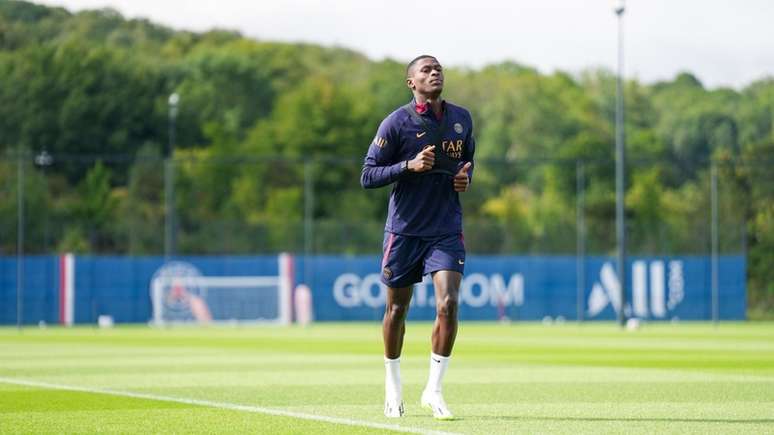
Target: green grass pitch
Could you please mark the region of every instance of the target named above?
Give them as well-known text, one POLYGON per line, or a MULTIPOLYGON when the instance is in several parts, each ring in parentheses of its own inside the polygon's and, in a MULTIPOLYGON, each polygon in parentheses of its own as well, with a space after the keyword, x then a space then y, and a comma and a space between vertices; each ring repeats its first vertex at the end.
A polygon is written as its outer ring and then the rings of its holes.
POLYGON ((383 369, 380 325, 375 323, 317 324, 310 327, 224 327, 155 329, 138 326, 99 330, 94 328, 0 329, 0 433, 383 433, 391 431, 491 434, 510 433, 741 433, 774 433, 774 323, 721 323, 717 328, 704 323, 646 324, 638 331, 625 331, 610 323, 544 325, 535 323, 495 324, 462 322, 444 388, 445 397, 458 420, 447 422, 436 421, 417 403, 428 371, 430 323, 408 322, 402 362, 406 416, 400 419, 383 418, 383 369))

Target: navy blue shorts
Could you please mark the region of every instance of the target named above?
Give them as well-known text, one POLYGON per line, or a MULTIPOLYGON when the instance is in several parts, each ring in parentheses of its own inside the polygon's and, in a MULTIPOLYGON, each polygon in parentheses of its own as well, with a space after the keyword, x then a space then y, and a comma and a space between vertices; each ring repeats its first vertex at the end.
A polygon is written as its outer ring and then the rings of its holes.
POLYGON ((408 287, 415 283, 421 282, 423 275, 442 270, 449 270, 464 273, 465 253, 463 234, 452 234, 434 237, 407 236, 385 232, 383 247, 382 271, 381 278, 382 282, 389 287, 396 288, 408 287))

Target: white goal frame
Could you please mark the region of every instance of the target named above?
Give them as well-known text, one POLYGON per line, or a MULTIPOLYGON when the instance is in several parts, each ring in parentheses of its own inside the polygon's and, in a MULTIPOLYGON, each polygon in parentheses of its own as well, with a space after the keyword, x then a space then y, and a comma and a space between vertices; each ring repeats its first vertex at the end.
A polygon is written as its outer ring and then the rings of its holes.
MULTIPOLYGON (((247 319, 237 320, 238 323, 255 324, 267 324, 288 325, 292 323, 291 304, 291 298, 293 282, 293 258, 288 254, 280 254, 279 259, 279 276, 156 276, 151 283, 151 289, 153 316, 152 323, 156 325, 175 324, 196 324, 196 321, 165 321, 163 317, 163 304, 164 290, 174 284, 182 285, 186 287, 194 287, 205 288, 208 292, 222 288, 256 288, 256 291, 267 291, 263 289, 274 288, 277 293, 277 308, 278 316, 274 319, 247 319)), ((209 322, 215 324, 226 324, 233 323, 233 320, 220 319, 209 322)))

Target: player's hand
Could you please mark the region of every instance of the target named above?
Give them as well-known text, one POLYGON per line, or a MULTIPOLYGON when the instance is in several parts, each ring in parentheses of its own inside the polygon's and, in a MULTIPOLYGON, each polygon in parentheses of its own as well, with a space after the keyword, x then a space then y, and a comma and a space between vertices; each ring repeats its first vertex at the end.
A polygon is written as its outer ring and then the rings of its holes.
POLYGON ((408 162, 408 169, 413 172, 424 172, 429 170, 433 167, 435 159, 434 155, 435 144, 424 149, 413 159, 408 162))
POLYGON ((471 162, 467 162, 460 170, 455 176, 453 181, 454 185, 454 190, 457 192, 465 192, 469 185, 469 178, 468 171, 471 166, 471 162))

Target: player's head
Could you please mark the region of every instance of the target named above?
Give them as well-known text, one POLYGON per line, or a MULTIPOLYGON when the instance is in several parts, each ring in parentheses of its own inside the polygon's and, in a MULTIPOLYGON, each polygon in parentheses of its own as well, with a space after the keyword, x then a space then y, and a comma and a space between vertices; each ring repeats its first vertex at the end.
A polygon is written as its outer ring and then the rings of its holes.
POLYGON ((419 93, 429 96, 437 97, 443 90, 444 79, 442 66, 435 57, 428 55, 421 55, 412 60, 407 66, 406 74, 407 76, 406 81, 407 85, 415 94, 419 93))

